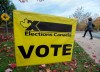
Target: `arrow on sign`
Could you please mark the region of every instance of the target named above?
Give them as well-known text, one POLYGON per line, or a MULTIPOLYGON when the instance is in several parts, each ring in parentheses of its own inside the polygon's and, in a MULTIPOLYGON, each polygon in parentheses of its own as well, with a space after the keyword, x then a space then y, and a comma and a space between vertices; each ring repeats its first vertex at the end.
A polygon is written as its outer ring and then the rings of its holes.
POLYGON ((26 30, 32 30, 33 29, 35 31, 50 31, 63 32, 71 32, 72 30, 72 25, 67 24, 55 23, 49 22, 35 21, 28 20, 27 22, 32 24, 28 27, 27 28, 26 30))

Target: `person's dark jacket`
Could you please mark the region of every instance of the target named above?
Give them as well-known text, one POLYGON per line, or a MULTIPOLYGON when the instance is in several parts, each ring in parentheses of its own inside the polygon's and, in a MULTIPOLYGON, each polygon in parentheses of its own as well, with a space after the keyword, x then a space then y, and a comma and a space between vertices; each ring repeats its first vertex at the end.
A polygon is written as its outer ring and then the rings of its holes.
POLYGON ((88 21, 87 26, 86 30, 87 29, 88 30, 92 30, 93 29, 92 25, 92 21, 88 21))

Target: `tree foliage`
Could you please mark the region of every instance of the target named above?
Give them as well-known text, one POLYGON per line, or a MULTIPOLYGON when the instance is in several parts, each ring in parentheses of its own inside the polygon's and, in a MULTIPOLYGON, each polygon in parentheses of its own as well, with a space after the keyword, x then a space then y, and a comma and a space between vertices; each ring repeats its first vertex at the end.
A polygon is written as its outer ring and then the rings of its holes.
POLYGON ((78 7, 72 16, 73 18, 77 19, 77 30, 84 30, 86 27, 87 20, 90 16, 91 18, 91 13, 89 12, 85 12, 84 8, 82 7, 79 8, 78 7))
POLYGON ((92 17, 93 21, 93 25, 94 23, 95 25, 94 31, 95 30, 99 31, 100 29, 100 18, 98 14, 94 14, 93 17, 90 12, 85 12, 84 8, 82 7, 79 8, 78 7, 72 16, 72 17, 76 18, 78 22, 77 23, 77 30, 82 30, 80 31, 84 30, 85 30, 85 29, 87 25, 88 24, 86 24, 88 20, 86 20, 90 17, 92 17))
POLYGON ((79 23, 82 21, 86 20, 87 18, 91 16, 91 13, 89 12, 84 12, 84 8, 82 7, 78 8, 77 8, 73 15, 73 17, 77 19, 79 23))
POLYGON ((98 31, 100 31, 100 17, 98 17, 94 20, 93 24, 94 23, 96 27, 94 28, 98 31))

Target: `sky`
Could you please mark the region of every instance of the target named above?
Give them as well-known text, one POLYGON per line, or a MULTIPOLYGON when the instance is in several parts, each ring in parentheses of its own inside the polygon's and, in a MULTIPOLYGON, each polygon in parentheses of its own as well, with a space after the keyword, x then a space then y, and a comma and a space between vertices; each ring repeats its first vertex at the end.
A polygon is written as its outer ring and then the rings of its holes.
POLYGON ((18 1, 20 0, 11 0, 14 4, 18 11, 19 10, 31 12, 35 12, 44 14, 48 14, 60 16, 67 17, 71 16, 76 10, 78 8, 83 7, 84 8, 84 12, 91 12, 93 16, 94 15, 96 14, 100 16, 100 0, 45 0, 41 2, 40 2, 36 0, 28 0, 28 2, 22 3, 18 1))

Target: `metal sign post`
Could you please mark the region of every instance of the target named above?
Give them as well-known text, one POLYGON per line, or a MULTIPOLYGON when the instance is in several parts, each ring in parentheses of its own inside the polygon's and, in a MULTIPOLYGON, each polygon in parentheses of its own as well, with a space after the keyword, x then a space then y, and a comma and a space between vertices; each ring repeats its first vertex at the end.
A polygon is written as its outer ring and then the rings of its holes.
POLYGON ((8 30, 7 21, 5 21, 6 23, 6 27, 7 37, 8 35, 8 30))

